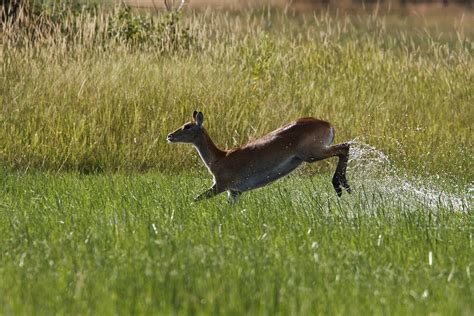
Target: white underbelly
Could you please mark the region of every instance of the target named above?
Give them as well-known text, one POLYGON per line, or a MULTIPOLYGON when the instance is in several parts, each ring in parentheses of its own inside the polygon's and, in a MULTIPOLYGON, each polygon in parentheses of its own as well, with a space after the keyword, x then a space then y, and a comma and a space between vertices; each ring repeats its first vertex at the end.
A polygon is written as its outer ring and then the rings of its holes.
POLYGON ((298 167, 303 161, 298 158, 294 157, 272 166, 244 174, 242 178, 235 182, 232 189, 243 192, 249 190, 261 187, 278 179, 285 176, 298 167))

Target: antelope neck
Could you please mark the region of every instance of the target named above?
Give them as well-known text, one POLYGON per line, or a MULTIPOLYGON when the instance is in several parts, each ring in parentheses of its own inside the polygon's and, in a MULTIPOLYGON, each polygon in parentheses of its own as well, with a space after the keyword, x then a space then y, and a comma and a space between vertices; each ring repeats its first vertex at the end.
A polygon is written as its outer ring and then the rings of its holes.
POLYGON ((212 167, 221 157, 225 156, 225 152, 219 149, 214 143, 208 134, 206 130, 203 129, 203 134, 194 144, 201 158, 205 164, 208 168, 208 169, 212 171, 212 167))

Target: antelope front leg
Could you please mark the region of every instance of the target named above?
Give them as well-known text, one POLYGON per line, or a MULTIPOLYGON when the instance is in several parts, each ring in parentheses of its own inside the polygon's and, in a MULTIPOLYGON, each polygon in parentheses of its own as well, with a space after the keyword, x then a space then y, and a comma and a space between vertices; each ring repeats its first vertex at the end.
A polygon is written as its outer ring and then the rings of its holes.
POLYGON ((197 202, 201 200, 210 198, 220 193, 217 189, 215 185, 213 186, 204 192, 197 196, 194 200, 194 202, 197 202))
POLYGON ((236 205, 238 201, 239 196, 243 193, 242 192, 231 190, 229 190, 228 193, 228 198, 227 203, 230 205, 236 205))

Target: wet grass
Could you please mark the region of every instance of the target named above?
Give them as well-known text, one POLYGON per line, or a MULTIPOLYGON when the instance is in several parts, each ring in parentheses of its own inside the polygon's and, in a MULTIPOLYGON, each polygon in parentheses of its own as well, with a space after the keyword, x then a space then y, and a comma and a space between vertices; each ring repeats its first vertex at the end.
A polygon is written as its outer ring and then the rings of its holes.
POLYGON ((3 314, 106 314, 195 313, 242 314, 246 313, 315 314, 472 314, 473 227, 472 214, 444 207, 433 209, 421 204, 407 207, 402 199, 372 188, 358 189, 353 196, 336 199, 330 185, 330 175, 311 177, 297 176, 245 195, 237 207, 227 206, 224 195, 202 203, 192 203, 192 197, 206 188, 209 181, 199 174, 192 176, 167 176, 156 174, 87 176, 75 174, 33 174, 3 173, 1 179, 0 229, 2 236, 0 243, 0 305, 3 314))

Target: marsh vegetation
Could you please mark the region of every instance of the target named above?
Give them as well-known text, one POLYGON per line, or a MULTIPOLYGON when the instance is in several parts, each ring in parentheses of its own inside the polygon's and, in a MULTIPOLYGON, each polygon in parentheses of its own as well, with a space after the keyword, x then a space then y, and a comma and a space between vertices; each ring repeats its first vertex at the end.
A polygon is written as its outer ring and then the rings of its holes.
POLYGON ((465 27, 472 17, 445 17, 440 25, 428 18, 415 24, 396 14, 333 15, 328 13, 307 14, 277 10, 219 11, 188 11, 177 15, 138 13, 123 7, 112 10, 93 9, 45 13, 32 22, 28 16, 2 28, 0 104, 0 157, 2 166, 0 176, 0 298, 1 314, 217 313, 346 314, 473 314, 473 235, 472 216, 474 76, 472 30, 465 27), (353 141, 354 147, 347 175, 355 189, 354 195, 336 199, 329 182, 337 161, 321 162, 298 170, 292 177, 246 195, 237 206, 228 207, 224 197, 193 205, 192 198, 212 183, 192 147, 167 145, 166 134, 190 118, 193 109, 206 112, 206 127, 217 144, 225 149, 242 144, 301 116, 312 116, 332 122, 336 128, 336 142, 353 141))

